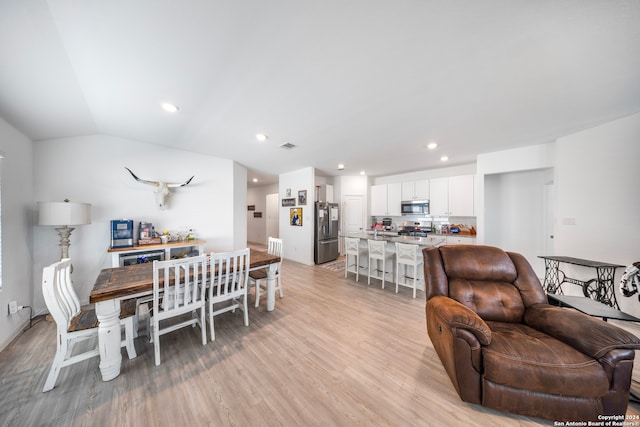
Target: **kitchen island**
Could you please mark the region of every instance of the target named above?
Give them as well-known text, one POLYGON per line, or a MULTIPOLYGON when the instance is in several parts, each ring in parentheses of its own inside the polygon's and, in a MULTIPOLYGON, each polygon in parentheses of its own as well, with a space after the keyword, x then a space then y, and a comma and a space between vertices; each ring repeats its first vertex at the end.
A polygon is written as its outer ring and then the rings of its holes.
MULTIPOLYGON (((383 241, 387 243, 386 250, 391 253, 395 253, 395 243, 413 244, 419 246, 419 256, 422 257, 422 249, 432 247, 437 247, 446 243, 446 238, 443 236, 435 236, 421 237, 415 236, 399 235, 387 232, 383 232, 376 235, 372 232, 358 232, 354 233, 348 233, 345 237, 357 238, 360 239, 361 248, 367 247, 367 240, 383 241)), ((424 290, 424 286, 423 271, 421 267, 417 271, 418 276, 417 289, 424 290)), ((367 269, 368 261, 367 257, 361 257, 360 264, 360 268, 367 269)), ((391 281, 395 283, 395 276, 391 281)))
POLYGON ((445 236, 432 236, 424 237, 400 235, 387 233, 378 234, 376 237, 373 232, 359 232, 355 233, 348 233, 346 237, 358 238, 365 241, 365 245, 367 240, 372 240, 385 241, 389 243, 393 246, 396 242, 401 243, 414 244, 424 248, 429 247, 436 247, 445 244, 446 240, 445 236))

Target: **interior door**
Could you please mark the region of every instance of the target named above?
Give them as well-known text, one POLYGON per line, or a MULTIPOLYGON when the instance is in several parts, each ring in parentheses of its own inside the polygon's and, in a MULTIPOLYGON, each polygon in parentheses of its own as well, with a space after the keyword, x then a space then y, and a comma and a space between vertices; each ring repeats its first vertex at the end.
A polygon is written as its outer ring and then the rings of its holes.
MULTIPOLYGON (((363 196, 359 195, 355 195, 353 196, 346 196, 343 198, 342 221, 341 231, 340 235, 343 236, 351 233, 364 232, 364 215, 363 196)), ((341 237, 340 242, 340 253, 343 253, 343 240, 341 237)))
POLYGON ((268 244, 268 237, 272 237, 279 238, 279 220, 278 213, 279 215, 278 204, 278 193, 268 194, 266 197, 266 240, 265 244, 268 244))

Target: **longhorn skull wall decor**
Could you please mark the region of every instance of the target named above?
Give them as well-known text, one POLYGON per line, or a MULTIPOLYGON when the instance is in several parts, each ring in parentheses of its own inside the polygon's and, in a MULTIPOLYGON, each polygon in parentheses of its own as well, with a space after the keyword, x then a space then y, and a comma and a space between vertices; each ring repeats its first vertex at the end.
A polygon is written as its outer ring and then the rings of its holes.
POLYGON ((167 199, 170 194, 170 189, 185 186, 189 184, 194 177, 194 175, 185 182, 180 184, 174 183, 169 183, 161 181, 154 181, 141 179, 134 174, 129 168, 125 167, 133 177, 136 181, 153 186, 157 205, 161 209, 165 209, 167 206, 167 199))

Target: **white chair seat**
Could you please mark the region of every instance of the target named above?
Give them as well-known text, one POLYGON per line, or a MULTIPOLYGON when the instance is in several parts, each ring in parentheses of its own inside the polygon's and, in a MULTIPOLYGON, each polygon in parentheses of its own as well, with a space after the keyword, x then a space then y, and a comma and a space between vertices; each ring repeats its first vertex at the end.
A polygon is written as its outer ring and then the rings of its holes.
POLYGON ((416 298, 417 283, 424 281, 421 267, 424 263, 423 258, 418 245, 400 243, 396 242, 395 244, 396 252, 396 293, 398 293, 399 286, 409 287, 413 289, 413 298, 416 298), (402 265, 403 271, 402 277, 400 274, 400 268, 402 265))
POLYGON ((382 289, 384 289, 385 279, 385 274, 390 273, 393 278, 393 261, 394 251, 388 249, 386 241, 382 240, 373 240, 369 239, 368 242, 369 259, 368 272, 368 284, 371 284, 371 278, 380 279, 382 283, 382 289), (372 267, 373 269, 373 275, 372 272, 372 267))

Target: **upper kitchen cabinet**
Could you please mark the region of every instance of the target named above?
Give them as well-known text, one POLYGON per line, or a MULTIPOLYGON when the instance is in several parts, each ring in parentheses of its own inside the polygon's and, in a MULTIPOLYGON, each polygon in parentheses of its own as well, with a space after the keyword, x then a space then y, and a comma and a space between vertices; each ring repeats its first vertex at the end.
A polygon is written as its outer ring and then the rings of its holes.
POLYGON ((431 215, 440 216, 474 216, 474 175, 453 176, 453 177, 430 179, 430 211, 431 215))
POLYGON ((402 201, 421 200, 428 200, 430 192, 429 191, 429 180, 419 180, 417 181, 412 181, 402 182, 402 201))
POLYGON ((402 189, 400 183, 393 183, 391 184, 371 185, 371 216, 401 216, 401 203, 402 189))

